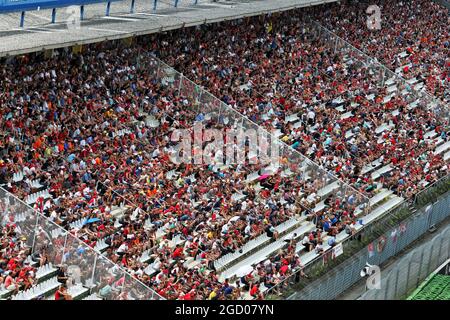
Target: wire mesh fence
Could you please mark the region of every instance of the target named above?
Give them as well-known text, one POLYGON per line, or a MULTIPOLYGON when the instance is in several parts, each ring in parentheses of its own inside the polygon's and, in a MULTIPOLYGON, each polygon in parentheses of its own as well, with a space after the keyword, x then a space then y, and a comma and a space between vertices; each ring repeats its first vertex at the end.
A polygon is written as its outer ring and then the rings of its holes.
POLYGON ((388 275, 382 278, 380 289, 372 289, 365 292, 360 298, 360 300, 369 300, 404 299, 431 273, 440 265, 450 257, 450 227, 447 228, 428 242, 411 252, 407 256, 403 257, 394 269, 390 271, 388 275))
MULTIPOLYGON (((361 271, 367 264, 379 266, 403 250, 434 226, 450 216, 450 193, 446 192, 435 202, 423 207, 411 216, 404 220, 391 219, 375 225, 370 232, 366 230, 360 242, 364 247, 324 276, 317 279, 298 291, 290 295, 288 299, 302 300, 321 299, 334 299, 361 279, 361 271), (377 229, 382 229, 383 225, 390 228, 378 235, 377 229), (365 239, 376 238, 366 244, 365 239)), ((415 253, 409 256, 411 265, 401 262, 396 270, 409 270, 406 275, 399 271, 393 272, 383 280, 382 288, 385 288, 388 292, 373 289, 367 298, 386 299, 396 299, 405 295, 414 287, 414 283, 423 280, 431 271, 450 256, 448 241, 449 237, 449 230, 445 230, 440 238, 434 240, 428 245, 414 251, 415 253)), ((316 266, 310 266, 306 273, 313 271, 319 263, 325 265, 322 259, 316 262, 316 266)), ((396 210, 410 210, 405 207, 396 210)), ((391 213, 390 218, 396 217, 391 213)), ((294 284, 293 278, 290 284, 294 284)))

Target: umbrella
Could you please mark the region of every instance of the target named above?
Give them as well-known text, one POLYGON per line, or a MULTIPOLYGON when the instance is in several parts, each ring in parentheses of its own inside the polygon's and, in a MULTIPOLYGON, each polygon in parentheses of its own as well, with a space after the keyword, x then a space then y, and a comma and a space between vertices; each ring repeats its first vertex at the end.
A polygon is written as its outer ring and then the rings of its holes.
POLYGON ((253 271, 253 267, 250 265, 245 265, 237 270, 236 275, 237 277, 241 277, 249 274, 253 271))
POLYGON ((98 218, 89 218, 91 219, 87 219, 83 224, 84 225, 91 223, 92 223, 100 221, 100 219, 98 218))
POLYGON ((269 177, 271 175, 268 174, 264 174, 258 177, 259 182, 260 181, 261 181, 269 177))

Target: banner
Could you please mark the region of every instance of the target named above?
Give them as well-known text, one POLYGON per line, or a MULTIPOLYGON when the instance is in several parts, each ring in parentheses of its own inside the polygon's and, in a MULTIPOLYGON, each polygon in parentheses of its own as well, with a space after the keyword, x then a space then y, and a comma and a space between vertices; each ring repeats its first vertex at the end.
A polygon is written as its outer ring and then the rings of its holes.
POLYGON ((397 232, 398 234, 397 229, 398 228, 394 229, 391 233, 391 238, 394 244, 395 242, 396 244, 397 238, 397 232))
POLYGON ((333 249, 333 256, 332 254, 333 259, 343 254, 343 247, 342 243, 340 243, 336 245, 333 249))
POLYGON ((372 243, 368 244, 368 248, 369 258, 373 257, 375 254, 374 245, 375 244, 372 243))
POLYGON ((405 233, 407 228, 406 223, 401 223, 399 227, 400 232, 400 236, 401 235, 405 233))
POLYGON ((386 244, 386 235, 385 237, 384 235, 380 237, 377 242, 377 250, 379 253, 383 252, 384 249, 386 244))

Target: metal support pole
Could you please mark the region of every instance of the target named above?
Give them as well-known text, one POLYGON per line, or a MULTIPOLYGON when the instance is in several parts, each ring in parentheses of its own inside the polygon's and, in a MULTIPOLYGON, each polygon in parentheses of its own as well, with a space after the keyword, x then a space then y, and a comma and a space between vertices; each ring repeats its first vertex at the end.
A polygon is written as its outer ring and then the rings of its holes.
POLYGON ((203 94, 204 89, 203 88, 199 86, 200 88, 200 94, 198 96, 198 101, 200 105, 201 99, 201 98, 203 94))
POLYGON ((90 288, 89 288, 91 291, 94 285, 95 275, 96 266, 97 262, 98 254, 95 254, 95 257, 93 267, 92 273, 91 280, 90 288))
POLYGON ((441 257, 442 251, 441 253, 443 244, 444 239, 445 238, 441 236, 439 246, 439 250, 438 257, 441 257))
POLYGON ((20 28, 23 28, 24 26, 25 15, 25 11, 22 11, 21 13, 20 24, 20 28))
POLYGON ((156 78, 159 82, 161 76, 160 73, 160 69, 161 67, 159 61, 154 60, 158 63, 157 64, 156 78))
MULTIPOLYGON (((436 263, 436 267, 433 267, 434 263, 432 261, 432 255, 435 249, 435 247, 436 241, 432 241, 431 249, 428 261, 428 265, 427 274, 430 274, 433 270, 439 266, 439 263, 436 263)), ((437 259, 439 260, 439 255, 437 259)))
POLYGON ((132 0, 131 5, 130 13, 134 13, 135 7, 135 0, 132 0))
POLYGON ((179 89, 179 95, 181 92, 182 84, 183 74, 180 74, 180 78, 179 89))
POLYGON ((417 277, 416 286, 417 287, 419 286, 420 282, 420 277, 422 269, 423 259, 424 254, 424 250, 422 248, 421 253, 419 265, 420 266, 419 269, 417 277))
POLYGON ((110 15, 110 11, 111 3, 112 2, 108 1, 106 10, 106 14, 104 15, 109 16, 110 15))
POLYGON ((80 21, 83 21, 84 19, 84 5, 81 5, 80 8, 80 21))
POLYGON ((398 286, 399 278, 400 268, 397 267, 396 277, 395 278, 394 295, 393 299, 396 299, 397 298, 397 294, 398 286))
POLYGON ((51 22, 53 25, 56 21, 56 8, 53 8, 52 11, 52 17, 51 22))
POLYGON ((63 248, 63 250, 61 260, 61 264, 65 263, 65 253, 67 242, 67 238, 68 238, 70 234, 68 232, 65 237, 63 248))
POLYGON ((390 282, 389 284, 392 274, 392 272, 388 277, 386 283, 386 287, 384 291, 385 295, 384 293, 384 299, 382 300, 388 300, 388 293, 390 286, 390 282))
POLYGON ((408 264, 408 266, 406 278, 406 290, 408 290, 409 286, 410 271, 412 263, 413 263, 414 253, 413 253, 410 258, 408 264))
POLYGON ((31 252, 34 253, 36 241, 38 229, 39 227, 39 213, 36 211, 32 212, 35 214, 36 214, 36 224, 34 230, 33 240, 31 248, 32 248, 31 252))
POLYGON ((154 0, 153 11, 156 11, 157 5, 157 0, 154 0))

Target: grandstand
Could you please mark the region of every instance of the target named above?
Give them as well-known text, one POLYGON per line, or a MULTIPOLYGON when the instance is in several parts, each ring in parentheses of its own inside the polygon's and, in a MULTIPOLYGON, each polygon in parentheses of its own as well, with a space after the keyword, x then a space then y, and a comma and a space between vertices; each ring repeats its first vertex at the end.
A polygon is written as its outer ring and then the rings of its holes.
MULTIPOLYGON (((54 44, 54 50, 5 58, 1 65, 0 125, 1 147, 0 173, 1 195, 0 297, 14 300, 62 297, 73 299, 263 299, 269 293, 280 293, 286 279, 302 270, 337 245, 351 240, 366 227, 439 182, 448 179, 450 157, 449 104, 450 72, 448 22, 445 9, 429 1, 412 0, 410 5, 396 7, 409 22, 417 7, 423 7, 421 19, 413 20, 398 42, 389 41, 398 36, 396 28, 384 30, 383 57, 369 34, 346 33, 351 22, 341 19, 345 12, 361 10, 353 1, 248 17, 143 35, 130 41, 87 41, 80 51, 54 44), (195 124, 219 130, 254 129, 261 133, 258 139, 279 146, 280 152, 275 162, 224 163, 216 150, 212 162, 195 163, 196 148, 185 164, 173 160, 179 152, 173 133, 181 130, 195 139, 195 124), (418 27, 427 41, 404 37, 418 27), (423 31, 428 16, 435 27, 423 31)), ((226 141, 250 157, 251 141, 226 141)), ((378 1, 381 7, 397 1, 378 1)), ((267 161, 261 147, 256 154, 267 161)), ((393 12, 384 19, 393 19, 393 12)))

